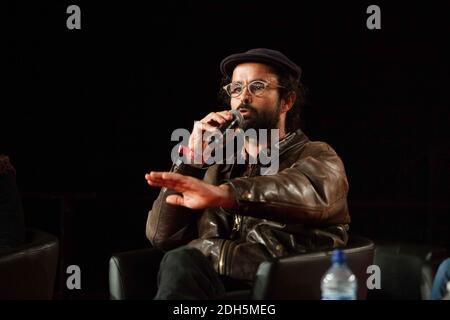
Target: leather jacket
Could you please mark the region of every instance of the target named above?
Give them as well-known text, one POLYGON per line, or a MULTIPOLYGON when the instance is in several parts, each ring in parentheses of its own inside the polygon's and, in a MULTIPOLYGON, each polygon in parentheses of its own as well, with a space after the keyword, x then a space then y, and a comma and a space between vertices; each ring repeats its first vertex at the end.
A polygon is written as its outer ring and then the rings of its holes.
POLYGON ((238 205, 235 209, 210 208, 203 210, 194 210, 187 208, 168 204, 164 201, 168 195, 176 192, 163 187, 148 216, 146 234, 153 246, 165 250, 169 250, 182 245, 195 247, 204 253, 218 273, 238 279, 253 280, 260 263, 268 259, 292 254, 327 249, 346 244, 348 226, 350 219, 347 204, 348 183, 343 163, 334 150, 325 142, 312 142, 300 129, 279 141, 279 165, 278 172, 272 175, 259 175, 259 165, 217 164, 205 168, 201 168, 185 164, 173 165, 171 171, 195 177, 215 185, 227 183, 234 189, 238 205))

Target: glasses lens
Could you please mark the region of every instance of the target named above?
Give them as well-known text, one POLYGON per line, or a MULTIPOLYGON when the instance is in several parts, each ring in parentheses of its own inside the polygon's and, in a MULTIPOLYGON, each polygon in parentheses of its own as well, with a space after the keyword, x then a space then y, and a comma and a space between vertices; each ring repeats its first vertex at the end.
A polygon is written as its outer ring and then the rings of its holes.
POLYGON ((227 88, 229 90, 227 90, 230 96, 235 97, 239 96, 242 92, 243 91, 242 86, 241 84, 237 83, 230 83, 227 88))
POLYGON ((254 81, 249 84, 249 90, 253 95, 258 96, 262 95, 267 85, 265 82, 261 81, 254 81))

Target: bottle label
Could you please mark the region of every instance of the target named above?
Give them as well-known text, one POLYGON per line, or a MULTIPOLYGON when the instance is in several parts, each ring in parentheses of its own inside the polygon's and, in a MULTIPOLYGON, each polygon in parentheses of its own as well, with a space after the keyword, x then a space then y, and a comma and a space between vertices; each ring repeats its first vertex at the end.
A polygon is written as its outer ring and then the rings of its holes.
POLYGON ((356 296, 354 294, 336 293, 327 293, 322 295, 322 300, 356 300, 356 296))

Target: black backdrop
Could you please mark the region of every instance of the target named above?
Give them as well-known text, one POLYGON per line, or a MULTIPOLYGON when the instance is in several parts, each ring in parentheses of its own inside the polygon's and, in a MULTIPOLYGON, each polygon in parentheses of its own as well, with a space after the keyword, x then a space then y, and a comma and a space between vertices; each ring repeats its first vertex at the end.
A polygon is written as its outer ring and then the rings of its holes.
POLYGON ((311 139, 326 141, 334 147, 345 163, 350 185, 349 202, 353 219, 352 231, 373 238, 450 246, 448 180, 449 60, 445 48, 450 35, 446 9, 438 2, 379 4, 381 8, 382 30, 366 29, 366 9, 372 2, 282 2, 241 1, 237 2, 201 1, 132 3, 128 1, 98 3, 51 1, 36 3, 30 1, 5 4, 8 13, 2 72, 3 84, 0 118, 0 152, 10 156, 18 171, 18 183, 23 195, 28 225, 40 227, 64 237, 64 265, 77 264, 83 268, 84 296, 106 297, 107 261, 112 252, 148 246, 144 233, 146 214, 158 192, 146 185, 143 176, 148 170, 164 170, 170 167, 171 133, 176 128, 189 128, 209 111, 221 109, 217 102, 220 74, 218 67, 220 60, 227 55, 257 47, 277 48, 303 67, 303 79, 309 90, 309 103, 303 111, 303 129, 311 139), (72 3, 81 7, 81 30, 68 30, 66 9, 72 3))

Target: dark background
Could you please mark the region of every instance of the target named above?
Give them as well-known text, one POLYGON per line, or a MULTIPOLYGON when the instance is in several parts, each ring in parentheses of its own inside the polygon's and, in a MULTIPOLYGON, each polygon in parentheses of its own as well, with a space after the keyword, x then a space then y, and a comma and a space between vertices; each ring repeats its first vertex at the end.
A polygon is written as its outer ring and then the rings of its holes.
POLYGON ((107 298, 107 269, 110 253, 149 246, 145 236, 146 215, 159 190, 147 187, 143 176, 149 170, 164 170, 170 167, 170 151, 176 143, 169 140, 175 128, 191 128, 194 122, 212 110, 222 110, 217 101, 220 78, 219 63, 227 55, 257 47, 279 49, 303 68, 303 80, 309 89, 309 102, 303 111, 303 130, 313 140, 326 141, 334 147, 345 163, 350 185, 349 203, 353 220, 351 232, 375 239, 450 246, 448 185, 449 149, 448 137, 449 109, 449 56, 445 49, 450 35, 447 12, 439 1, 414 3, 395 1, 396 5, 371 2, 327 2, 195 1, 155 3, 105 2, 96 3, 53 1, 38 2, 7 2, 5 58, 2 63, 2 87, 0 121, 0 153, 8 154, 16 167, 19 187, 23 195, 27 225, 41 228, 59 236, 63 244, 59 286, 64 283, 66 266, 77 263, 82 269, 82 291, 69 293, 60 287, 60 298, 107 298), (371 3, 381 6, 382 30, 366 29, 366 9, 371 3), (68 30, 66 9, 71 3, 81 6, 81 30, 68 30))

